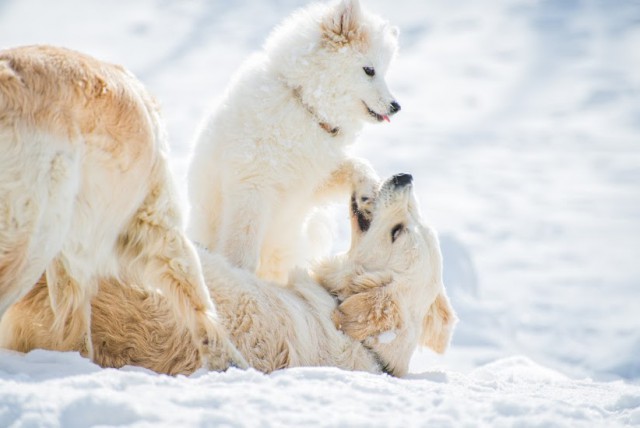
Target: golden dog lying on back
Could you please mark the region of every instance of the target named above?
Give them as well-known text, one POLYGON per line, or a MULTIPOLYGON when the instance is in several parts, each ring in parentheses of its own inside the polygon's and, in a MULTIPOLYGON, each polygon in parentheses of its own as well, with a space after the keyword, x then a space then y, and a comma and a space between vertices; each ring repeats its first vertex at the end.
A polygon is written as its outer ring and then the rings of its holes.
POLYGON ((42 301, 42 310, 51 312, 47 324, 49 346, 59 349, 82 349, 92 357, 90 302, 101 282, 120 280, 162 289, 168 308, 183 320, 189 337, 194 337, 208 368, 225 369, 230 365, 246 365, 221 326, 203 279, 200 265, 194 248, 181 229, 181 215, 166 159, 167 145, 157 106, 139 82, 124 69, 69 50, 43 46, 32 46, 0 51, 0 313, 30 290, 46 270, 49 298, 42 301))
MULTIPOLYGON (((422 344, 442 353, 448 344, 456 318, 446 296, 441 277, 442 260, 436 234, 421 221, 411 187, 411 175, 401 174, 391 178, 382 185, 372 211, 372 222, 361 218, 356 206, 352 213, 352 244, 349 253, 326 260, 310 275, 302 271, 292 274, 290 283, 285 287, 264 281, 249 272, 233 267, 223 257, 201 249, 200 255, 206 282, 217 304, 220 316, 234 343, 252 367, 267 372, 286 367, 330 365, 348 369, 404 375, 415 347, 422 344)), ((188 327, 182 318, 176 319, 167 299, 156 293, 136 287, 122 286, 113 280, 102 282, 97 296, 93 301, 93 341, 96 363, 116 368, 130 363, 168 374, 191 373, 200 365, 200 356, 188 333, 188 327)), ((54 317, 48 304, 46 282, 42 282, 8 311, 0 324, 0 346, 25 352, 35 348, 60 349, 52 339, 48 330, 54 317)))

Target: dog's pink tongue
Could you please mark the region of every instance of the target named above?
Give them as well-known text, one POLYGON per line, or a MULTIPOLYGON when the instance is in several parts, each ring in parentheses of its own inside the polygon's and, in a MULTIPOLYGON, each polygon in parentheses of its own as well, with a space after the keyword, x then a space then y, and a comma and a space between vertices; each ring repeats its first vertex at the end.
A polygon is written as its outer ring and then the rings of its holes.
POLYGON ((383 119, 388 122, 390 122, 390 120, 389 116, 385 115, 382 115, 383 119))

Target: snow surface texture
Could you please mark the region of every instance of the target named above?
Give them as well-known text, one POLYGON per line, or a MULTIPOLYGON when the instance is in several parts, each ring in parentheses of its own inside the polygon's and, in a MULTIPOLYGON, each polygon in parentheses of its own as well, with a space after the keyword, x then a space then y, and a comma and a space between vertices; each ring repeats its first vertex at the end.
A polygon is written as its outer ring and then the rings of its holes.
MULTIPOLYGON (((0 350, 0 426, 177 425, 359 425, 363 426, 452 425, 599 425, 640 424, 640 44, 640 2, 599 0, 401 1, 363 0, 366 7, 383 15, 401 29, 401 51, 387 78, 403 109, 390 124, 366 127, 354 152, 371 160, 382 176, 411 171, 424 214, 440 234, 445 263, 445 282, 460 318, 451 349, 443 358, 422 350, 414 355, 410 377, 401 379, 322 368, 291 369, 266 376, 251 370, 196 374, 190 378, 161 376, 136 368, 105 371, 74 354, 35 351, 25 356, 0 350)), ((208 107, 213 104, 244 57, 259 47, 273 25, 305 2, 290 0, 221 2, 144 0, 135 1, 0 0, 0 48, 42 42, 70 47, 128 66, 162 102, 172 142, 172 165, 183 190, 193 134, 208 107)), ((345 211, 337 210, 336 248, 345 248, 349 239, 345 211)))

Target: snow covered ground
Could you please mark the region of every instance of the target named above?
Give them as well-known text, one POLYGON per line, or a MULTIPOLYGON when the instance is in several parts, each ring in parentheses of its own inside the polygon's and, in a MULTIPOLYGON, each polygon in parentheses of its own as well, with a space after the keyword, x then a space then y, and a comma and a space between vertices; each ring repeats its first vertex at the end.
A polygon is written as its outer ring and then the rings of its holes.
MULTIPOLYGON (((139 369, 103 370, 74 354, 34 351, 27 356, 0 351, 0 426, 173 425, 437 425, 504 425, 579 426, 640 424, 640 126, 640 3, 634 0, 566 0, 404 1, 362 0, 401 28, 401 52, 387 78, 403 109, 390 124, 366 127, 354 151, 370 159, 382 176, 403 171, 413 173, 425 216, 440 233, 445 262, 445 282, 461 319, 450 352, 441 358, 425 350, 415 353, 409 378, 400 379, 321 368, 287 370, 267 376, 255 372, 199 373, 191 378, 162 377, 139 369)), ((244 57, 259 46, 272 27, 304 1, 290 0, 217 2, 189 0, 88 1, 0 0, 0 48, 38 42, 71 47, 131 68, 162 102, 171 137, 174 169, 183 191, 193 132, 244 57)), ((346 245, 347 224, 340 220, 336 247, 346 245)))
POLYGON ((589 380, 574 380, 522 357, 502 359, 465 374, 455 371, 426 371, 402 379, 364 373, 342 371, 334 368, 296 368, 265 375, 254 370, 245 371, 234 369, 224 373, 197 373, 189 378, 160 376, 135 368, 101 369, 75 354, 34 351, 24 357, 3 355, 3 370, 0 392, 0 426, 70 427, 99 425, 116 426, 359 426, 367 427, 450 426, 608 426, 640 423, 640 388, 622 382, 600 383, 589 380))

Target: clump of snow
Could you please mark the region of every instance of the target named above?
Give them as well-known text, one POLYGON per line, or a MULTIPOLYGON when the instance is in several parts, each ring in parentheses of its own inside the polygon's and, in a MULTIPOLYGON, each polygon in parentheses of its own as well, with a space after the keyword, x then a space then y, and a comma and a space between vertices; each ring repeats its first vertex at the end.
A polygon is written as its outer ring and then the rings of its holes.
MULTIPOLYGON (((640 73, 640 9, 636 1, 545 1, 513 0, 493 2, 431 0, 421 3, 362 0, 366 7, 381 14, 400 27, 401 52, 388 74, 389 85, 403 108, 391 124, 366 127, 354 152, 371 160, 381 176, 411 171, 424 214, 440 234, 445 263, 445 284, 460 318, 450 350, 442 357, 425 350, 415 353, 408 378, 400 379, 319 367, 285 370, 267 376, 254 371, 200 372, 189 378, 160 376, 139 368, 104 370, 73 353, 34 351, 25 356, 0 350, 0 426, 173 425, 488 425, 595 426, 640 423, 640 283, 640 73)), ((3 47, 36 43, 61 44, 128 67, 151 89, 163 105, 172 143, 172 165, 183 193, 192 137, 207 108, 213 104, 242 60, 261 45, 272 27, 304 2, 299 0, 272 2, 162 2, 146 0, 125 3, 61 0, 47 4, 34 0, 0 2, 0 39, 3 47)), ((337 207, 337 249, 349 243, 345 207, 337 207)))

